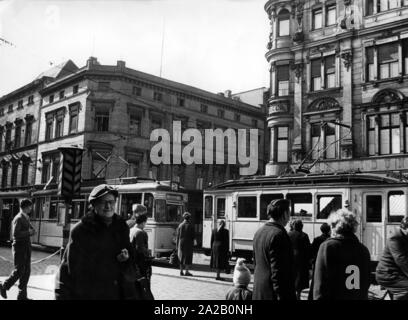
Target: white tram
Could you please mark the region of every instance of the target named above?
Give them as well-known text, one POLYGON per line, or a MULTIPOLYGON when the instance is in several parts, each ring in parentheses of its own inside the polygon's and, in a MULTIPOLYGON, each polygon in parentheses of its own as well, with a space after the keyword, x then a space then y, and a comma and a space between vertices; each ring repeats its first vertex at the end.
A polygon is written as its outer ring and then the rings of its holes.
MULTIPOLYGON (((105 181, 90 181, 82 185, 80 195, 73 199, 73 203, 71 215, 71 228, 78 222, 87 211, 89 204, 87 200, 92 189, 98 184, 107 183, 118 189, 119 195, 115 212, 127 219, 132 212, 132 206, 135 202, 144 204, 148 210, 148 221, 145 229, 149 236, 149 248, 154 256, 172 252, 175 247, 175 229, 182 220, 182 215, 185 210, 188 198, 187 194, 179 190, 179 186, 165 181, 158 181, 151 179, 125 178, 105 181)), ((63 199, 57 196, 56 188, 48 190, 39 190, 28 194, 8 195, 8 198, 0 198, 2 210, 0 216, 9 218, 2 224, 6 237, 10 237, 9 231, 12 217, 18 212, 18 199, 31 196, 34 202, 34 207, 31 220, 36 232, 31 242, 46 246, 57 247, 62 246, 62 237, 63 223, 66 207, 63 199)))
POLYGON ((348 205, 350 210, 357 214, 361 222, 357 234, 360 240, 368 247, 373 261, 378 261, 382 253, 387 238, 399 224, 402 218, 406 215, 408 187, 408 182, 404 180, 372 174, 351 173, 319 174, 280 176, 260 176, 225 182, 204 191, 203 216, 203 248, 209 250, 212 230, 220 219, 224 219, 230 232, 230 247, 233 255, 251 258, 253 245, 252 241, 255 233, 267 220, 266 211, 267 206, 273 199, 284 198, 290 200, 292 218, 301 218, 304 224, 303 231, 309 235, 310 240, 321 234, 320 229, 321 224, 325 222, 331 212, 348 205))

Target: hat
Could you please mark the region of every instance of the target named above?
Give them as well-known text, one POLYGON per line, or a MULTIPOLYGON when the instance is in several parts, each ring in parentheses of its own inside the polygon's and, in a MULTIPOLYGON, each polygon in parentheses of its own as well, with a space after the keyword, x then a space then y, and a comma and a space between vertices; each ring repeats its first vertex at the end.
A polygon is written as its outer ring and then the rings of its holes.
POLYGON ((240 257, 237 261, 234 271, 233 278, 233 282, 235 286, 239 285, 248 286, 251 280, 251 275, 250 271, 246 266, 244 263, 245 259, 241 258, 240 257))
POLYGON ((88 201, 91 203, 96 200, 110 193, 116 198, 118 197, 118 192, 116 189, 109 185, 105 184, 103 184, 96 186, 91 192, 88 201))
POLYGON ((139 213, 146 213, 147 211, 147 210, 146 206, 145 206, 141 204, 133 204, 132 207, 132 212, 136 214, 139 213))

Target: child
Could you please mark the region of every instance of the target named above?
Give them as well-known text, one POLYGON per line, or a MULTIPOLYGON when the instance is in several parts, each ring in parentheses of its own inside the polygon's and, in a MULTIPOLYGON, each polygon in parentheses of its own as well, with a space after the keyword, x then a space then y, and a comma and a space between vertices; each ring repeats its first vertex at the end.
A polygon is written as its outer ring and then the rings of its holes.
POLYGON ((249 270, 244 263, 245 260, 243 258, 239 258, 235 267, 234 271, 233 280, 234 286, 228 292, 226 296, 226 300, 252 300, 252 293, 247 287, 251 280, 251 274, 249 270))

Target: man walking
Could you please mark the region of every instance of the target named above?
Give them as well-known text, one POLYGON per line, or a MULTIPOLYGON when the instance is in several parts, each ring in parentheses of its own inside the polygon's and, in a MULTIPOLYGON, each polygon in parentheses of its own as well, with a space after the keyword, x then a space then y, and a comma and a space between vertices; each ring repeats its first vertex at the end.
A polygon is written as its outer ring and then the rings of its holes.
POLYGON ((12 235, 13 237, 12 250, 15 268, 9 277, 4 283, 0 283, 0 293, 3 298, 7 300, 7 292, 19 279, 19 286, 18 284, 19 292, 16 300, 29 300, 27 297, 27 285, 29 280, 31 269, 31 242, 30 237, 34 235, 35 233, 34 229, 30 223, 29 216, 32 210, 33 205, 31 199, 23 199, 20 203, 20 211, 13 220, 12 225, 12 235))
POLYGON ((289 201, 284 199, 273 200, 268 206, 267 213, 270 220, 255 233, 254 240, 254 260, 255 266, 254 277, 253 300, 296 300, 294 272, 293 266, 294 264, 294 257, 292 245, 288 235, 284 227, 285 227, 289 220, 289 201))

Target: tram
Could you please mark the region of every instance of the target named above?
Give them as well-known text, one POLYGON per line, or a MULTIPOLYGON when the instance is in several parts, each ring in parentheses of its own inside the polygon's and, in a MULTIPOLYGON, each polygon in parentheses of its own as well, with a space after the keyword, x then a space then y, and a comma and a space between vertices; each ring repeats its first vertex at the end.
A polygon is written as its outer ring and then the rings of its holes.
POLYGON ((252 259, 253 238, 255 233, 267 220, 267 205, 273 200, 281 198, 289 199, 291 206, 291 219, 300 218, 304 225, 303 231, 308 234, 310 240, 321 234, 320 227, 332 212, 343 207, 353 211, 359 217, 360 223, 357 235, 360 240, 369 249, 372 261, 378 261, 382 253, 386 240, 399 225, 406 212, 408 197, 408 181, 402 178, 396 178, 378 174, 360 173, 338 173, 334 174, 298 174, 283 176, 260 176, 225 182, 204 191, 203 198, 203 248, 208 251, 210 247, 211 233, 220 219, 225 220, 230 233, 230 247, 233 255, 252 259))
MULTIPOLYGON (((148 220, 145 229, 149 237, 149 247, 153 256, 167 255, 175 249, 175 231, 178 225, 182 220, 182 216, 187 204, 188 196, 177 183, 166 181, 157 181, 153 179, 127 178, 121 178, 103 181, 87 181, 82 184, 80 195, 73 199, 71 218, 71 228, 78 222, 87 211, 89 206, 88 199, 90 193, 95 186, 101 183, 107 183, 118 189, 119 195, 115 211, 127 220, 132 212, 132 205, 136 203, 143 203, 148 209, 148 220)), ((62 243, 62 233, 66 207, 63 199, 57 196, 57 189, 52 187, 48 190, 39 190, 31 192, 31 195, 19 193, 18 198, 31 196, 34 201, 34 205, 31 222, 37 233, 31 238, 33 243, 51 247, 60 247, 62 243)), ((9 217, 3 227, 10 226, 12 217, 18 212, 18 199, 9 197, 8 199, 0 199, 3 211, 1 216, 9 217)))

